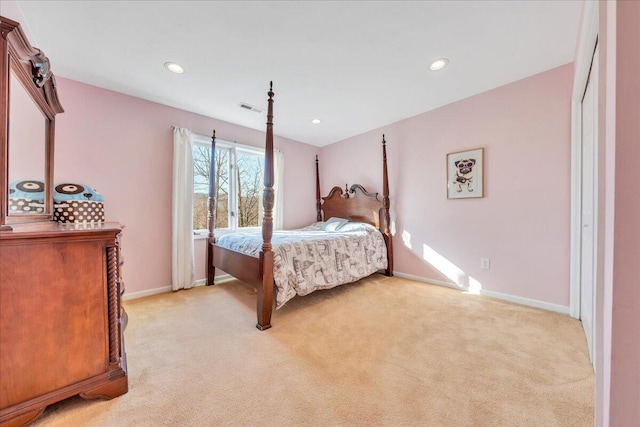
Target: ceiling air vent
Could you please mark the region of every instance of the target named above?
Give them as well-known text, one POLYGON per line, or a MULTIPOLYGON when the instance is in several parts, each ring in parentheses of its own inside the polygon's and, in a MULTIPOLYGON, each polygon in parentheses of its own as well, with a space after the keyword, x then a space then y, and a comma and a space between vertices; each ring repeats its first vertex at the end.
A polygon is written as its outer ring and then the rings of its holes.
POLYGON ((265 111, 257 107, 251 105, 247 103, 242 102, 238 104, 238 106, 244 109, 257 113, 262 113, 265 111))

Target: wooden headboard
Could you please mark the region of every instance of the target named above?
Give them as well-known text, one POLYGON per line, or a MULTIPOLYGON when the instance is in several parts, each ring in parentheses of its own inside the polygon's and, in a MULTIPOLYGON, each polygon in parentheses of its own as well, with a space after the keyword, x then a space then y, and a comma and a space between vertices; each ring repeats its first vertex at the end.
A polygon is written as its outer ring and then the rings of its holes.
POLYGON ((351 221, 365 222, 373 225, 382 230, 380 218, 385 216, 382 213, 383 205, 382 201, 378 199, 378 193, 369 193, 362 185, 355 184, 347 189, 345 184, 345 192, 338 186, 333 187, 327 196, 322 198, 321 210, 324 214, 322 219, 326 220, 332 217, 338 217, 347 219, 351 221))

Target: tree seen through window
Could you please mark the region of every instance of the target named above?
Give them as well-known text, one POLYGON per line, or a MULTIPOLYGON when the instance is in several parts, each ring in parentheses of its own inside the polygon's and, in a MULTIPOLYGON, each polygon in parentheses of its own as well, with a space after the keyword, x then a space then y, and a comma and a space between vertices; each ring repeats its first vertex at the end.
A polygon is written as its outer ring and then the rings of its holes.
MULTIPOLYGON (((228 148, 216 147, 215 168, 216 220, 215 228, 231 228, 236 222, 238 228, 259 226, 262 218, 262 201, 264 166, 264 155, 238 149, 234 152, 228 148), (230 196, 231 189, 235 189, 234 194, 230 196), (229 180, 233 176, 233 183, 229 180)), ((193 202, 194 215, 193 230, 207 229, 207 210, 209 189, 210 159, 211 147, 194 143, 193 153, 194 161, 194 195, 193 202)))

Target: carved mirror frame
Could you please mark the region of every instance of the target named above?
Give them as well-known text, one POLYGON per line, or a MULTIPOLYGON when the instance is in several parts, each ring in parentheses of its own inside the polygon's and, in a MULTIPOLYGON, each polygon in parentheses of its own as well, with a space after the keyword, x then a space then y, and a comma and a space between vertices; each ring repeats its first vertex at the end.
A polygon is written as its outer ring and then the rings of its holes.
POLYGON ((10 224, 29 222, 50 221, 53 217, 53 162, 55 123, 55 115, 64 111, 58 99, 54 74, 51 73, 49 61, 42 51, 31 46, 19 23, 4 17, 0 16, 0 29, 1 33, 0 44, 0 230, 11 230, 10 224), (45 204, 44 213, 23 215, 17 214, 9 214, 9 153, 10 149, 9 130, 11 124, 9 121, 11 88, 10 81, 12 72, 42 113, 46 121, 45 132, 43 139, 45 158, 45 169, 44 173, 45 187, 45 204))

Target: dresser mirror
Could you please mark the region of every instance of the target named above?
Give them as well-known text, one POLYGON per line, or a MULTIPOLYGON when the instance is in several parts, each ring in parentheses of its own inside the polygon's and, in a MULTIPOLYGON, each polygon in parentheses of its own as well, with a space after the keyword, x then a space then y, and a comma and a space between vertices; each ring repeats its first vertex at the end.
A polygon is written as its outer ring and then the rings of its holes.
POLYGON ((17 22, 1 17, 0 22, 2 31, 0 68, 2 84, 0 90, 0 179, 0 230, 11 230, 11 224, 52 220, 53 210, 53 156, 55 116, 63 111, 57 97, 55 78, 50 70, 49 61, 42 51, 31 46, 22 30, 17 22))
POLYGON ((8 166, 9 201, 8 216, 45 214, 45 200, 47 196, 46 185, 46 145, 47 141, 46 130, 48 120, 41 111, 16 77, 15 73, 11 70, 9 86, 10 93, 9 106, 9 143, 7 168, 8 166))

